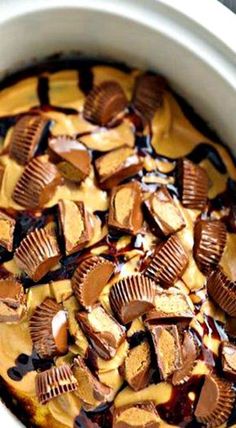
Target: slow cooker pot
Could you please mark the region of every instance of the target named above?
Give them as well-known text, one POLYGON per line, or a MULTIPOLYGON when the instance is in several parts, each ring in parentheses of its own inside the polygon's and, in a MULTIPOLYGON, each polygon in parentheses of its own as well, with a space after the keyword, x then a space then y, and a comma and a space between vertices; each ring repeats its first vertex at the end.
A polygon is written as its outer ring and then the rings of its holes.
MULTIPOLYGON (((236 151, 235 143, 236 127, 235 115, 236 95, 236 16, 215 0, 201 0, 194 2, 183 0, 57 0, 51 2, 47 0, 1 0, 0 29, 1 51, 0 60, 0 78, 34 61, 57 52, 77 51, 90 57, 101 57, 125 62, 133 66, 155 69, 168 78, 171 84, 219 134, 224 142, 232 149, 236 151)), ((0 402, 1 426, 16 427, 21 425, 0 402)))

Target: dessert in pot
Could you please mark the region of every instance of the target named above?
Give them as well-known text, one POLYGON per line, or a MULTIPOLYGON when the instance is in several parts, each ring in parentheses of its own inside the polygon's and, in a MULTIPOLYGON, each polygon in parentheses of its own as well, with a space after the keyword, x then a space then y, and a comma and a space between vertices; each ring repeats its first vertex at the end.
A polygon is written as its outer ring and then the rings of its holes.
POLYGON ((2 83, 0 94, 0 123, 1 143, 0 166, 0 357, 1 395, 3 400, 26 426, 59 428, 72 427, 154 428, 161 427, 210 427, 233 426, 236 391, 236 167, 231 154, 170 88, 164 78, 154 73, 85 61, 48 62, 2 83))

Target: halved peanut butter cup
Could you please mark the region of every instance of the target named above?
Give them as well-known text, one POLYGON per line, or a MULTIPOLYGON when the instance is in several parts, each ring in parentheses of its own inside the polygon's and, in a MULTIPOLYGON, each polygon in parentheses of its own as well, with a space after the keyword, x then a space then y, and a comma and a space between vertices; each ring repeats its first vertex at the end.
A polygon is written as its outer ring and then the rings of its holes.
POLYGON ((132 102, 134 106, 145 118, 147 120, 151 121, 156 111, 163 103, 163 94, 166 83, 163 77, 155 75, 144 74, 137 77, 135 84, 132 102))
POLYGON ((46 298, 43 303, 36 308, 29 321, 29 329, 34 347, 38 355, 42 358, 50 358, 58 355, 62 355, 66 353, 68 349, 68 343, 67 332, 68 326, 66 314, 60 305, 54 300, 50 298, 46 298))
POLYGON ((78 388, 78 383, 72 372, 71 368, 68 364, 64 364, 57 367, 53 367, 46 371, 37 374, 35 382, 36 382, 36 394, 40 403, 41 404, 45 404, 54 398, 63 394, 74 391, 78 388))
POLYGON ((210 428, 222 426, 226 422, 230 415, 233 409, 235 401, 235 392, 233 389, 233 384, 212 374, 206 375, 206 376, 195 411, 195 416, 198 422, 205 425, 210 428))
POLYGON ((161 244, 156 254, 152 259, 150 263, 147 267, 144 274, 158 282, 163 286, 168 287, 172 285, 180 278, 187 266, 188 262, 188 256, 178 237, 173 234, 165 243, 161 244))
POLYGON ((5 279, 0 279, 0 322, 15 322, 20 321, 24 312, 25 306, 25 298, 23 286, 18 280, 13 277, 10 277, 5 279))
POLYGON ((115 428, 159 428, 161 425, 161 420, 156 409, 154 404, 150 401, 145 401, 145 402, 134 404, 130 404, 126 406, 115 408, 113 416, 113 423, 112 427, 115 428))
POLYGON ((115 314, 120 319, 122 323, 126 324, 132 321, 150 310, 154 308, 155 290, 155 286, 153 281, 147 277, 139 274, 126 277, 121 280, 113 285, 110 291, 109 298, 111 307, 115 314))
POLYGON ((92 373, 86 365, 83 359, 78 355, 74 360, 72 369, 74 375, 78 382, 77 394, 82 402, 82 407, 87 411, 95 410, 99 406, 103 404, 108 400, 111 393, 111 388, 100 382, 92 373))
POLYGON ((236 318, 236 281, 231 280, 225 273, 220 266, 215 269, 208 278, 207 284, 207 288, 208 292, 211 297, 221 308, 223 310, 229 315, 236 318))
POLYGON ((25 115, 19 119, 14 127, 10 140, 10 148, 9 153, 10 157, 16 160, 19 164, 24 165, 29 162, 34 155, 38 147, 43 134, 45 130, 49 123, 49 120, 40 115, 25 115))
POLYGON ((182 347, 182 367, 175 371, 173 375, 172 380, 173 385, 179 385, 184 383, 188 381, 191 377, 194 366, 195 365, 198 353, 198 350, 196 342, 194 338, 191 334, 190 332, 185 332, 182 347))
POLYGON ((122 88, 117 82, 113 81, 105 81, 100 84, 94 87, 87 97, 85 102, 83 114, 85 119, 91 122, 101 126, 105 126, 121 112, 126 108, 127 104, 127 99, 125 94, 122 88))
POLYGON ((72 284, 75 295, 80 304, 87 309, 94 305, 97 301, 100 294, 101 294, 102 290, 109 280, 114 271, 115 267, 113 263, 110 261, 98 256, 94 256, 86 259, 82 261, 76 270, 72 279, 72 284))
POLYGON ((187 159, 179 160, 178 169, 178 183, 180 190, 181 195, 182 203, 184 207, 192 209, 197 209, 201 210, 205 208, 207 203, 209 183, 209 179, 207 173, 203 168, 187 159))
POLYGON ((38 157, 29 162, 29 164, 25 168, 22 175, 17 183, 13 193, 13 198, 15 202, 22 206, 26 208, 36 208, 43 207, 52 197, 58 185, 61 184, 61 177, 55 165, 49 162, 43 157, 38 157))
POLYGON ((16 223, 16 220, 8 215, 2 211, 0 211, 0 246, 4 247, 7 251, 11 252, 13 249, 14 232, 16 223))
POLYGON ((60 253, 55 235, 45 227, 40 229, 36 229, 30 233, 24 238, 15 252, 14 256, 17 266, 25 272, 26 272, 28 276, 34 280, 35 282, 41 279, 52 267, 56 265, 60 258, 60 253))
POLYGON ((129 385, 136 391, 140 390, 144 388, 148 385, 150 379, 151 357, 151 352, 149 344, 146 340, 137 346, 129 350, 128 354, 125 360, 124 367, 125 378, 129 385))
POLYGON ((217 266, 223 254, 226 243, 226 237, 227 237, 225 225, 219 220, 201 220, 196 223, 194 234, 194 253, 195 259, 200 269, 203 273, 207 274, 217 266))

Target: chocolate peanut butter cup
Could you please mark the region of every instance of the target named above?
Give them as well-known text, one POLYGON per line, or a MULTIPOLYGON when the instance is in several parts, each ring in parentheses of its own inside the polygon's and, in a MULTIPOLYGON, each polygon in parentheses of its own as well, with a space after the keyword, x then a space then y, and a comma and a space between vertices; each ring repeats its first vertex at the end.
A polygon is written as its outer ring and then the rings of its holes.
POLYGON ((194 233, 194 253, 195 259, 200 269, 203 273, 207 274, 217 266, 222 256, 226 243, 226 228, 224 224, 219 220, 201 220, 196 223, 194 233))
POLYGON ((60 253, 55 235, 45 227, 40 229, 36 229, 30 233, 21 241, 20 246, 16 250, 14 256, 15 261, 18 267, 24 271, 31 278, 36 282, 40 280, 53 267, 57 264, 60 258, 60 253))
POLYGON ((4 247, 7 251, 11 252, 13 250, 13 246, 14 232, 16 223, 15 219, 14 219, 5 213, 1 211, 0 212, 0 246, 4 247))
POLYGON ((49 143, 49 147, 53 154, 58 158, 57 167, 61 174, 65 178, 74 182, 80 182, 83 180, 89 175, 91 167, 91 160, 90 155, 88 151, 84 145, 75 139, 69 136, 63 135, 50 139, 49 143))
POLYGON ((73 276, 72 280, 72 284, 75 295, 80 304, 84 307, 88 309, 96 303, 102 291, 102 290, 109 280, 115 269, 115 265, 110 261, 98 256, 94 256, 86 259, 80 263, 73 276))
POLYGON ((0 282, 0 322, 16 322, 20 320, 23 314, 24 310, 25 299, 24 294, 24 290, 22 284, 14 278, 8 278, 6 279, 1 279, 0 282))
POLYGON ((198 354, 198 349, 197 344, 194 338, 190 332, 185 332, 184 335, 182 347, 182 367, 175 371, 173 375, 172 380, 173 385, 179 385, 184 383, 188 381, 190 378, 195 365, 198 354))
POLYGON ((102 306, 98 305, 93 307, 90 312, 81 311, 77 313, 77 319, 84 333, 85 333, 93 348, 102 359, 108 360, 114 357, 120 344, 124 341, 125 337, 125 331, 124 327, 119 324, 112 316, 108 314, 102 306))
POLYGON ((105 126, 120 113, 126 108, 127 104, 127 99, 125 94, 123 90, 119 84, 114 81, 105 81, 100 84, 94 87, 87 97, 84 106, 83 114, 85 119, 91 122, 101 126, 105 126))
POLYGON ((165 187, 160 187, 157 191, 150 195, 148 199, 145 200, 144 204, 149 222, 155 231, 156 235, 168 236, 180 230, 185 226, 185 222, 183 217, 179 209, 168 191, 165 187))
POLYGON ((132 103, 137 110, 143 115, 146 120, 151 121, 157 109, 161 107, 163 103, 163 95, 166 83, 163 77, 155 75, 143 74, 136 78, 136 79, 132 101, 132 103))
POLYGON ((231 280, 225 273, 220 266, 215 269, 208 278, 207 285, 207 289, 210 296, 221 308, 223 310, 229 315, 236 318, 236 281, 231 280))
POLYGON ((233 382, 236 382, 236 345, 227 341, 223 341, 220 347, 221 365, 224 376, 229 380, 233 382))
POLYGON ((136 391, 138 391, 144 388, 148 385, 150 379, 151 359, 151 352, 150 347, 147 341, 145 341, 140 344, 134 348, 130 349, 125 359, 124 368, 125 378, 129 385, 136 391))
POLYGON ((142 403, 133 404, 116 408, 115 409, 113 415, 113 423, 112 428, 160 428, 161 420, 156 409, 154 403, 146 401, 142 403))
POLYGON ((155 285, 153 281, 147 277, 140 274, 129 276, 122 279, 113 285, 110 291, 109 298, 110 304, 113 311, 122 323, 126 324, 132 321, 150 310, 154 308, 155 289, 155 285))
POLYGON ((74 375, 78 382, 78 385, 76 393, 82 401, 82 406, 84 410, 89 411, 95 410, 99 406, 107 402, 112 391, 111 388, 102 383, 96 378, 85 364, 83 359, 79 356, 74 359, 72 369, 74 375))
POLYGON ((55 165, 47 161, 44 156, 32 159, 29 163, 25 168, 22 175, 17 183, 12 196, 15 202, 16 202, 23 207, 32 209, 37 208, 43 207, 46 203, 50 201, 58 185, 61 184, 61 177, 55 165))
POLYGON ((233 384, 212 374, 210 374, 205 376, 205 379, 195 411, 195 416, 198 422, 205 425, 210 428, 218 427, 225 423, 229 417, 234 406, 235 400, 235 392, 233 389, 233 384))
POLYGON ((112 229, 116 229, 122 231, 126 233, 135 234, 139 232, 142 226, 143 220, 143 216, 141 207, 142 201, 141 189, 139 183, 134 181, 114 188, 111 195, 110 201, 108 222, 108 226, 112 229))
POLYGON ((50 369, 40 373, 36 374, 36 394, 40 403, 41 404, 45 404, 54 398, 63 394, 70 392, 77 391, 78 383, 69 365, 68 364, 64 364, 57 367, 53 367, 50 369))
POLYGON ((180 321, 185 320, 192 319, 194 315, 192 302, 189 296, 179 292, 175 292, 167 290, 156 291, 155 298, 155 308, 147 313, 146 312, 145 319, 146 322, 157 322, 167 320, 180 321))
POLYGON ((177 325, 157 325, 155 326, 149 326, 150 330, 157 359, 157 364, 159 371, 161 379, 165 380, 174 374, 175 371, 181 369, 183 363, 183 359, 181 345, 177 325))
POLYGON ((38 306, 35 310, 29 321, 29 328, 33 344, 36 351, 41 358, 49 358, 67 353, 68 347, 68 341, 67 332, 68 326, 66 314, 62 308, 54 299, 46 298, 43 303, 38 306))
POLYGON ((155 256, 152 259, 150 263, 147 267, 144 274, 158 282, 165 287, 168 287, 174 284, 182 275, 188 264, 188 256, 178 237, 173 234, 168 240, 160 245, 155 256))
POLYGON ((82 201, 75 202, 70 200, 60 200, 58 204, 59 212, 59 221, 60 227, 64 240, 65 249, 66 255, 68 255, 78 251, 86 246, 89 241, 91 237, 92 228, 89 221, 88 213, 82 201))
POLYGON ((205 170, 201 167, 195 164, 188 159, 184 159, 179 161, 178 168, 178 183, 180 190, 182 203, 186 208, 203 210, 206 205, 208 196, 209 180, 208 176, 205 170))
POLYGON ((141 170, 143 166, 143 163, 141 159, 134 150, 128 147, 122 147, 112 151, 96 159, 95 164, 96 169, 100 186, 104 189, 111 189, 125 179, 133 176, 141 170))
POLYGON ((20 165, 26 165, 35 154, 39 145, 41 139, 49 123, 49 120, 40 115, 25 115, 19 119, 13 129, 10 140, 10 146, 9 153, 10 157, 17 161, 20 165))

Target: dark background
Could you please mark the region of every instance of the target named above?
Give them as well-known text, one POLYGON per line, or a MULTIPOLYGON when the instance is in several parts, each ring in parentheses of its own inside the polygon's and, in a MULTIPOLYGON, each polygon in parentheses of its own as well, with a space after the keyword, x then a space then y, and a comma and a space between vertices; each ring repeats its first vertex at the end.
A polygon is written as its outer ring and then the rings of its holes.
POLYGON ((236 0, 220 0, 221 3, 228 7, 235 13, 236 13, 236 0))

